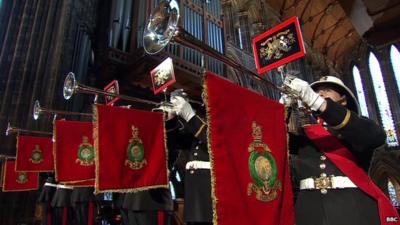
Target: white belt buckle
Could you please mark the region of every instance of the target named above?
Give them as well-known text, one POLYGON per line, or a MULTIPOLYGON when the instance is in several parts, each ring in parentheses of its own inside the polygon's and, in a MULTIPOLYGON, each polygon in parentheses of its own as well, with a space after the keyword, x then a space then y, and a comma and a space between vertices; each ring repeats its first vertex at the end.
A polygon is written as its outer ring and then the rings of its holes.
POLYGON ((193 169, 210 169, 210 162, 204 161, 200 161, 194 160, 196 161, 191 161, 187 162, 186 167, 184 167, 188 170, 193 169))
POLYGON ((334 176, 332 175, 328 176, 324 173, 323 173, 317 178, 310 178, 302 179, 300 182, 300 190, 304 190, 306 189, 311 190, 316 189, 320 190, 322 194, 326 194, 328 189, 336 189, 353 188, 357 188, 357 187, 348 177, 342 176, 334 176))

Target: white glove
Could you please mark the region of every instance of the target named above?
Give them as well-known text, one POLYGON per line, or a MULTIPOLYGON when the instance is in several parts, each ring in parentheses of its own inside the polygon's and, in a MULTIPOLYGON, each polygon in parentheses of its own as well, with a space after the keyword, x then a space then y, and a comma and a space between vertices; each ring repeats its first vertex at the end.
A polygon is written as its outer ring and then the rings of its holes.
POLYGON ((290 96, 286 94, 282 94, 280 100, 279 98, 279 103, 283 104, 285 107, 289 107, 293 105, 296 101, 296 100, 291 97, 290 96))
POLYGON ((310 109, 314 111, 318 111, 321 106, 325 101, 325 99, 318 94, 314 92, 314 91, 309 85, 307 82, 292 76, 286 76, 286 77, 283 84, 285 89, 299 97, 303 103, 304 103, 311 108, 310 109))
POLYGON ((159 105, 156 109, 155 107, 152 111, 159 111, 169 113, 173 112, 173 110, 172 106, 164 104, 159 105))
POLYGON ((171 96, 170 102, 171 102, 173 106, 173 110, 178 116, 182 117, 185 121, 189 121, 194 115, 195 117, 195 113, 191 106, 189 102, 182 97, 180 96, 173 96, 172 98, 171 96))

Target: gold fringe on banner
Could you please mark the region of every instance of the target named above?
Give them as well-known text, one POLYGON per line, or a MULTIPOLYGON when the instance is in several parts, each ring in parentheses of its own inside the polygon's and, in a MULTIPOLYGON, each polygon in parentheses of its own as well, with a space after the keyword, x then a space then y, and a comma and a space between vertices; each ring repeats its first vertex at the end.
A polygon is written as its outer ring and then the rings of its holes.
MULTIPOLYGON (((53 172, 55 171, 55 167, 54 166, 54 170, 31 170, 17 171, 20 172, 53 172)), ((19 148, 18 149, 19 143, 19 135, 20 137, 19 133, 16 138, 17 139, 16 146, 16 165, 17 167, 18 158, 18 154, 19 156, 18 152, 19 148)), ((55 160, 54 160, 55 158, 53 157, 53 162, 55 165, 55 160)), ((54 142, 53 144, 53 150, 54 148, 54 142)), ((53 128, 54 130, 54 126, 53 124, 53 128)), ((54 153, 53 151, 53 155, 54 157, 54 153)))
MULTIPOLYGON (((99 123, 100 118, 99 117, 98 111, 96 106, 94 106, 93 111, 93 116, 94 114, 93 121, 93 136, 95 151, 96 151, 95 158, 95 189, 94 194, 110 192, 127 193, 132 193, 149 190, 151 189, 162 188, 169 188, 168 179, 168 175, 167 178, 167 184, 165 185, 156 185, 137 188, 123 189, 115 189, 99 190, 99 139, 100 139, 98 131, 99 123)), ((166 165, 168 165, 168 151, 166 145, 166 139, 165 122, 163 118, 164 141, 165 148, 166 154, 166 165)), ((166 166, 167 171, 168 171, 168 167, 166 166)))
MULTIPOLYGON (((16 191, 10 190, 5 190, 4 187, 5 183, 6 169, 6 162, 9 160, 7 159, 6 159, 3 164, 2 173, 2 182, 1 189, 2 187, 2 192, 16 192, 16 191)), ((37 186, 33 188, 23 189, 18 189, 17 191, 26 191, 38 190, 39 188, 39 175, 37 175, 37 186)))
POLYGON ((58 175, 56 157, 57 159, 56 148, 56 142, 57 138, 56 127, 56 120, 53 120, 53 138, 52 136, 53 140, 53 154, 54 160, 53 158, 54 164, 54 169, 55 179, 57 183, 58 181, 58 175))
POLYGON ((213 223, 214 225, 218 225, 218 220, 217 209, 216 207, 218 203, 218 200, 215 194, 215 187, 216 179, 214 171, 214 163, 211 145, 212 140, 211 137, 211 123, 210 106, 208 100, 208 94, 207 77, 207 73, 204 73, 203 78, 203 91, 202 95, 203 101, 205 104, 206 109, 207 127, 207 139, 208 150, 211 168, 210 167, 211 177, 211 196, 212 200, 213 218, 213 223))

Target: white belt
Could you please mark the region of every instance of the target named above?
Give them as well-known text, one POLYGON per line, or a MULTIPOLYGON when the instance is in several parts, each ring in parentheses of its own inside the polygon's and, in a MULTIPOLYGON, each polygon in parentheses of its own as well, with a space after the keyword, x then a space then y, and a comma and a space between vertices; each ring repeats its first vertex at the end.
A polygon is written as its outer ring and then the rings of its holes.
POLYGON ((56 184, 45 182, 44 186, 57 187, 57 184, 56 184))
POLYGON ((318 178, 310 178, 302 179, 300 182, 300 190, 325 189, 334 189, 353 188, 357 188, 357 187, 348 177, 342 176, 322 176, 318 178))
POLYGON ((186 168, 187 170, 192 169, 210 169, 210 162, 204 161, 199 161, 195 160, 197 161, 190 161, 186 163, 186 168))
POLYGON ((57 187, 57 188, 66 189, 73 189, 73 187, 71 186, 67 186, 62 184, 58 184, 57 187))

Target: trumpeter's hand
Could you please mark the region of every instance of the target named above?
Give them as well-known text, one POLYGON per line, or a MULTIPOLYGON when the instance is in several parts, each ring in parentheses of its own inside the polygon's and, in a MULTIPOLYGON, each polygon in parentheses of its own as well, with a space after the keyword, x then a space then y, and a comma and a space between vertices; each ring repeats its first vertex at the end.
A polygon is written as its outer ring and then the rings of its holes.
POLYGON ((325 99, 318 94, 314 92, 314 91, 306 81, 300 79, 293 76, 286 76, 285 80, 283 85, 285 90, 286 90, 292 94, 296 95, 300 100, 312 110, 316 111, 319 110, 322 104, 325 103, 325 99))
POLYGON ((172 96, 170 100, 173 106, 173 110, 176 114, 177 115, 184 119, 185 121, 189 121, 194 115, 195 117, 195 113, 190 104, 186 99, 180 96, 172 96))

